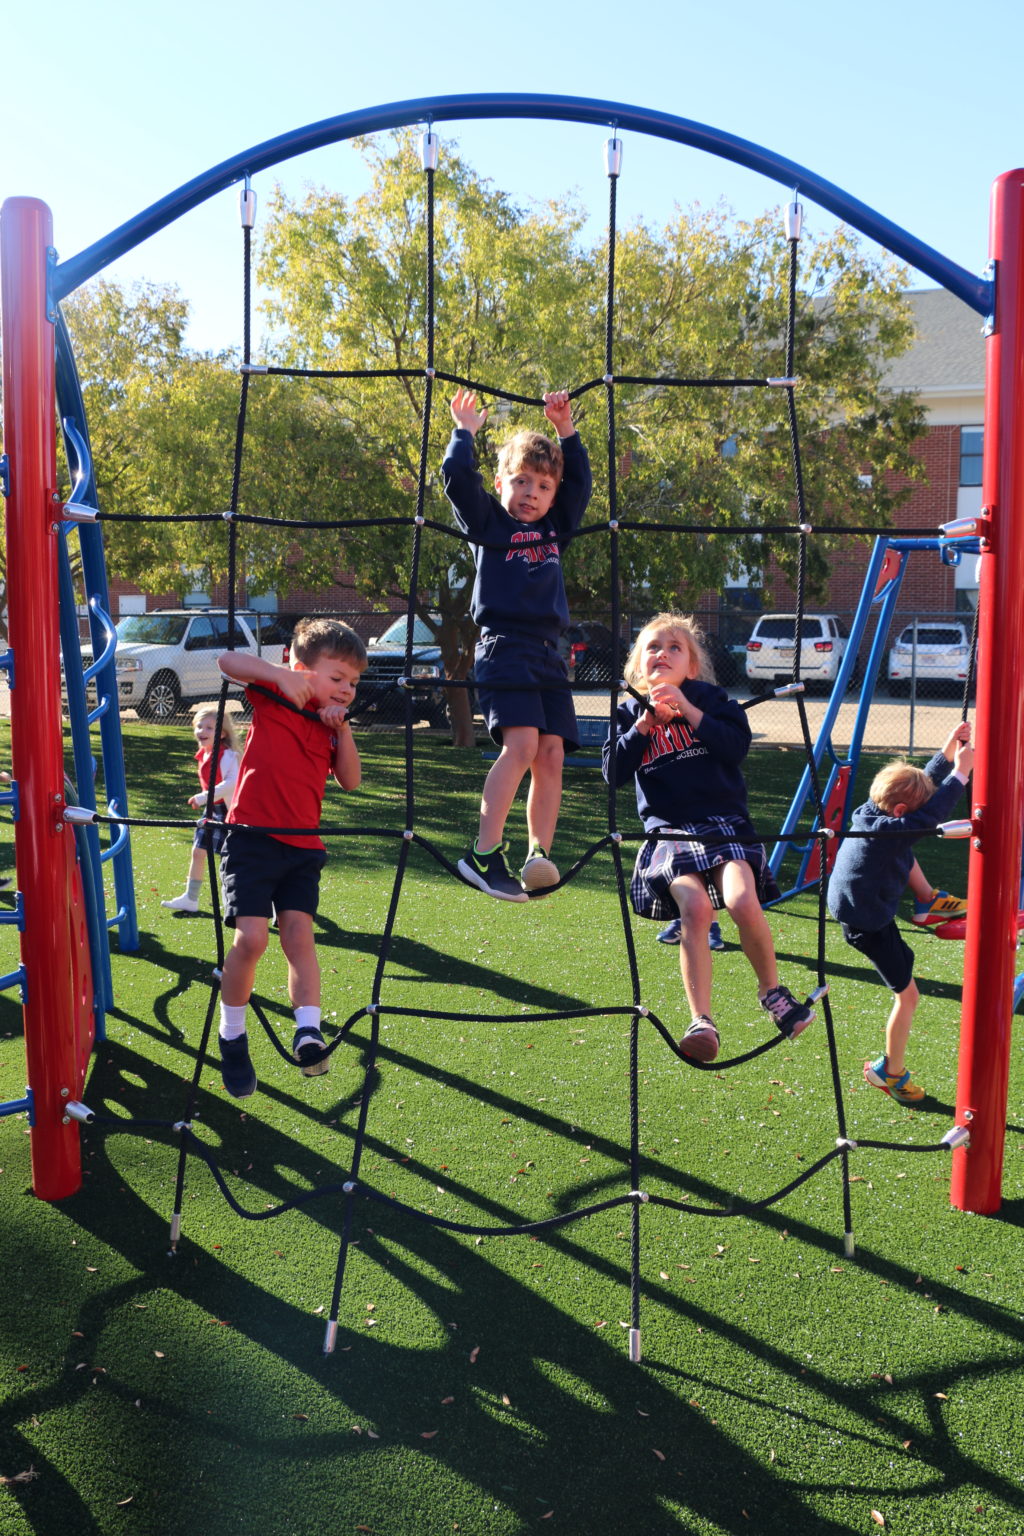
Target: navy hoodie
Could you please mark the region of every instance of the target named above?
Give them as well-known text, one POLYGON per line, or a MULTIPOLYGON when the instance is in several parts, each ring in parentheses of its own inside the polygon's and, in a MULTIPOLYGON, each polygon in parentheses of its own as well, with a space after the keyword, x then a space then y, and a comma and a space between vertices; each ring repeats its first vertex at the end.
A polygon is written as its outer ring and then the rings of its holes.
POLYGON ((592 484, 588 456, 577 432, 560 442, 564 460, 563 476, 549 513, 540 521, 528 524, 517 521, 485 487, 475 461, 473 434, 465 429, 454 429, 442 465, 442 482, 458 523, 471 540, 476 574, 470 609, 483 634, 521 634, 556 642, 568 623, 568 608, 559 554, 578 529, 590 499, 592 484))

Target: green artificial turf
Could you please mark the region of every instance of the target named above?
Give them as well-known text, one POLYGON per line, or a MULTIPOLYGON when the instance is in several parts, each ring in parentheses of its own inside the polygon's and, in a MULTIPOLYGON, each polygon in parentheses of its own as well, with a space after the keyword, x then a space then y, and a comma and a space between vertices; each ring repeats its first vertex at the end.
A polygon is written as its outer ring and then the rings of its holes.
MULTIPOLYGON (((1020 1461, 1022 1128, 1010 1114, 1003 1211, 993 1220, 948 1208, 949 1156, 858 1150, 850 1158, 856 1257, 845 1257, 839 1161, 763 1213, 729 1216, 731 1206, 771 1195, 834 1145, 837 1119, 821 1012, 806 1034, 727 1074, 687 1069, 646 1023, 639 1033, 641 1189, 722 1213, 641 1207, 643 1364, 627 1360, 631 1207, 624 1205, 537 1238, 458 1235, 371 1200, 357 1199, 334 1356, 321 1354, 345 1206, 336 1196, 271 1220, 243 1221, 229 1209, 201 1161, 189 1159, 179 1253, 167 1254, 178 1150, 173 1132, 86 1128, 82 1192, 51 1206, 32 1197, 25 1118, 0 1121, 3 1294, 0 1534, 384 1533, 736 1533, 872 1532, 928 1533, 1024 1531, 1020 1461)), ((608 852, 558 896, 521 907, 486 900, 413 846, 380 991, 385 1007, 466 1012, 457 1023, 384 1013, 360 1176, 370 1188, 455 1221, 495 1225, 533 1221, 625 1193, 629 1181, 629 1020, 621 1014, 542 1023, 538 1011, 629 1005, 632 991, 608 852)), ((133 833, 141 942, 138 954, 113 956, 116 1003, 84 1093, 98 1114, 172 1122, 182 1113, 209 1000, 215 934, 207 901, 194 919, 162 911, 159 899, 182 889, 191 840, 183 829, 133 833)), ((260 1092, 243 1103, 225 1097, 212 1057, 203 1071, 195 1126, 243 1206, 257 1213, 348 1172, 371 1025, 361 1016, 324 1077, 305 1079, 252 1031, 260 1092)), ((909 1144, 937 1141, 953 1119, 962 946, 910 931, 923 996, 908 1058, 930 1097, 913 1111, 863 1085, 862 1061, 880 1051, 887 995, 830 923, 826 941, 848 1134, 909 1144)), ((333 839, 318 928, 327 1024, 340 1024, 370 999, 399 840, 333 839)), ((415 828, 457 858, 472 831, 485 763, 418 731, 415 828)), ((195 773, 187 730, 124 726, 133 815, 183 816, 195 773)), ((364 734, 365 788, 355 797, 331 796, 325 819, 401 830, 406 820, 400 736, 364 734)), ((728 1056, 765 1038, 752 976, 726 919, 727 952, 714 956, 715 1010, 728 1056)), ((633 919, 644 1002, 679 1034, 686 1021, 676 951, 655 943, 656 925, 633 919)), ((562 868, 607 826, 604 782, 593 769, 570 769, 556 854, 562 868)), ((771 912, 782 977, 798 994, 815 984, 816 902, 808 896, 771 912)), ((799 754, 761 751, 749 763, 754 819, 763 831, 777 826, 798 775, 799 754)), ((0 1098, 25 1088, 20 1009, 9 992, 0 997, 0 1098)), ((286 1046, 291 1034, 280 949, 273 943, 257 980, 286 1046)), ((966 844, 927 843, 920 856, 934 882, 963 891, 966 844)), ((509 819, 514 861, 524 851, 522 803, 509 819)), ((2 968, 16 964, 16 934, 2 929, 2 968)), ((631 791, 622 801, 622 830, 638 830, 631 791)), ((1021 1096, 1015 1057, 1009 1102, 1021 1096)))

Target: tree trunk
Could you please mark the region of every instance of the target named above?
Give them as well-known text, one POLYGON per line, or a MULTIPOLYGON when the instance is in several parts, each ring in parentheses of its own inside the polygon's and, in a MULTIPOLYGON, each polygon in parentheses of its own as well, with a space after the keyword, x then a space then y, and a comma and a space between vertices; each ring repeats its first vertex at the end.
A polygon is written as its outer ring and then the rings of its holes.
POLYGON ((475 744, 475 733, 472 710, 470 704, 470 691, 465 688, 454 688, 446 690, 451 728, 451 737, 453 746, 461 748, 473 748, 475 744))

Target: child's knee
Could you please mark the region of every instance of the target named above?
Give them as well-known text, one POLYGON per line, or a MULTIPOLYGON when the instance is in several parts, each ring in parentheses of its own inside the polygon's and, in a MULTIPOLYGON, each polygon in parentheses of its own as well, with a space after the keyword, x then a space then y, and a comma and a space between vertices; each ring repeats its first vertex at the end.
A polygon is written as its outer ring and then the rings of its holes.
POLYGON ((545 773, 555 773, 560 771, 563 765, 565 752, 563 737, 547 734, 540 735, 534 760, 534 770, 545 773))
POLYGON ((537 758, 539 745, 539 734, 535 728, 517 727, 504 730, 501 749, 501 757, 525 768, 532 765, 537 758))
POLYGON ((235 933, 231 951, 237 953, 240 959, 250 964, 255 964, 264 954, 268 945, 269 937, 267 928, 258 928, 237 926, 235 933))
POLYGON ((713 913, 712 902, 707 892, 701 887, 682 885, 672 885, 671 894, 679 911, 681 920, 685 925, 702 924, 709 928, 713 913))

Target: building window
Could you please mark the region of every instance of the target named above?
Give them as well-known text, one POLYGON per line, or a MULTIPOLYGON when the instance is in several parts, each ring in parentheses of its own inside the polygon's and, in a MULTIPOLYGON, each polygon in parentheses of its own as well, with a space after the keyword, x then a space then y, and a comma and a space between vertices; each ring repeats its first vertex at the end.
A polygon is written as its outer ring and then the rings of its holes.
POLYGON ((980 486, 982 482, 982 465, 983 431, 982 427, 961 427, 960 432, 960 459, 959 482, 960 486, 980 486))

